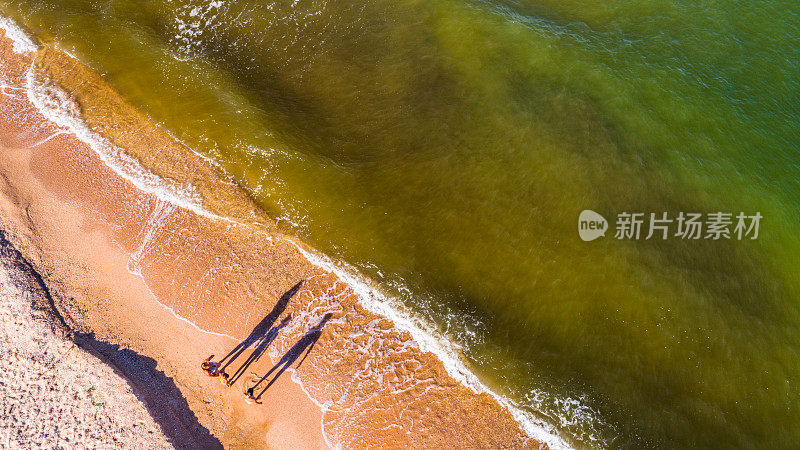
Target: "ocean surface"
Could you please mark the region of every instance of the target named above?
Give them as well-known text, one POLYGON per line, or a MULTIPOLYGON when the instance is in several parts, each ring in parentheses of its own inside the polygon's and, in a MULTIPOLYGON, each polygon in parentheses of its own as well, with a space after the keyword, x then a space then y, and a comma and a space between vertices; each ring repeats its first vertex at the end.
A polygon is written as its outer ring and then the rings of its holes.
POLYGON ((345 266, 358 271, 440 330, 482 382, 526 410, 555 425, 572 444, 582 447, 792 447, 800 440, 800 45, 800 4, 795 1, 529 1, 407 0, 358 2, 234 0, 0 0, 0 11, 46 42, 54 42, 104 75, 127 99, 195 151, 213 160, 286 229, 345 266), (762 217, 758 239, 644 239, 616 239, 612 231, 589 243, 578 237, 578 214, 587 208, 600 213, 613 225, 619 213, 759 213, 762 217))

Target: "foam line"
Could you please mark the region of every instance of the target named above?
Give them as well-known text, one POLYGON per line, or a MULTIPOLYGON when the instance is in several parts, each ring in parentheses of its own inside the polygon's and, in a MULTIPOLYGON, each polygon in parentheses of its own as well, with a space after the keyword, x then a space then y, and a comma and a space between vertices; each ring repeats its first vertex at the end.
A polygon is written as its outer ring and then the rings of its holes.
POLYGON ((530 438, 546 443, 551 449, 565 449, 572 448, 557 433, 554 427, 523 411, 507 398, 492 391, 479 380, 477 376, 468 370, 456 354, 452 343, 444 337, 440 337, 433 327, 423 319, 417 317, 395 299, 391 299, 374 288, 354 269, 349 267, 343 268, 338 264, 332 262, 328 257, 309 251, 292 239, 288 239, 304 256, 309 262, 325 270, 333 273, 349 286, 359 298, 359 302, 368 310, 380 316, 389 318, 399 330, 408 332, 412 337, 416 345, 421 351, 433 353, 443 364, 449 375, 475 392, 489 394, 511 413, 530 438))
POLYGON ((36 147, 43 144, 60 135, 66 134, 69 132, 65 130, 60 130, 56 132, 55 132, 49 136, 29 146, 32 148, 36 147))
POLYGON ((0 29, 4 29, 6 37, 13 41, 12 50, 18 54, 22 54, 37 51, 39 47, 25 31, 10 19, 4 17, 0 17, 0 29))
POLYGON ((107 139, 89 128, 80 115, 80 108, 67 92, 47 79, 37 80, 35 66, 31 66, 27 73, 27 97, 45 118, 59 127, 68 131, 87 144, 98 154, 105 164, 142 191, 150 193, 161 199, 203 215, 209 214, 200 207, 202 199, 193 186, 182 184, 175 181, 162 179, 149 171, 137 160, 127 154, 107 139))

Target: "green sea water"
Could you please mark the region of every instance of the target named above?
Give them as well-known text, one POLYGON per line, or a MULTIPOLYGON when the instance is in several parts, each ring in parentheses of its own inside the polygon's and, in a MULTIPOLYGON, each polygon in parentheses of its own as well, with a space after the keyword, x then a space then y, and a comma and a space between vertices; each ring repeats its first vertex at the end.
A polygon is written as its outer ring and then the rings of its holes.
POLYGON ((357 268, 438 327, 462 349, 465 361, 489 386, 552 423, 575 445, 644 448, 792 448, 800 441, 800 45, 800 3, 795 1, 571 0, 368 0, 361 2, 301 0, 271 2, 267 0, 0 0, 3 12, 45 40, 53 40, 102 73, 127 98, 193 148, 215 160, 285 227, 327 254, 357 268), (613 223, 618 213, 741 212, 763 215, 757 240, 617 240, 611 231, 597 241, 583 242, 577 234, 577 217, 584 208, 598 211, 613 223))

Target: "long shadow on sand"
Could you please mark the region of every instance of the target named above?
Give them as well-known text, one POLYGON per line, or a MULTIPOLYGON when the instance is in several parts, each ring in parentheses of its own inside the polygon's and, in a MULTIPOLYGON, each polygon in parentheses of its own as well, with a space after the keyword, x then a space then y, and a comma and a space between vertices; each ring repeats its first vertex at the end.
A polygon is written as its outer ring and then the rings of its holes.
POLYGON ((321 335, 322 330, 331 317, 332 313, 327 313, 319 323, 311 329, 293 346, 286 352, 277 364, 252 387, 253 393, 257 389, 259 385, 267 379, 275 370, 280 369, 276 375, 258 395, 255 399, 259 399, 266 391, 282 374, 305 351, 305 354, 296 367, 299 367, 311 351, 321 335))
POLYGON ((208 429, 202 426, 173 380, 157 368, 157 362, 153 359, 124 348, 96 339, 92 333, 74 333, 74 341, 78 345, 110 365, 114 370, 127 379, 138 399, 146 405, 148 411, 175 447, 190 449, 198 448, 209 449, 223 449, 220 441, 210 433, 208 429))
MULTIPOLYGON (((258 352, 256 360, 276 336, 279 329, 286 325, 290 318, 285 319, 278 327, 271 328, 277 319, 285 310, 289 301, 297 292, 305 281, 301 280, 289 290, 282 295, 270 313, 265 316, 252 330, 248 336, 235 347, 224 357, 219 362, 221 365, 220 372, 224 373, 226 368, 231 364, 244 352, 252 346, 256 346, 254 353, 258 352)), ((247 361, 239 368, 231 379, 230 384, 232 385, 241 373, 253 362, 254 362, 252 353, 247 361)))
POLYGON ((270 329, 266 336, 256 347, 248 358, 230 379, 230 384, 233 385, 245 372, 250 365, 258 361, 272 342, 277 336, 280 330, 288 324, 291 319, 291 315, 285 318, 279 325, 270 329))
POLYGON ((0 263, 9 266, 15 274, 15 282, 23 283, 32 290, 39 291, 44 302, 33 303, 34 310, 44 314, 47 321, 54 330, 59 330, 74 341, 80 347, 106 363, 128 382, 137 398, 144 403, 148 411, 175 448, 188 448, 219 449, 223 448, 219 440, 200 424, 197 418, 173 380, 156 368, 157 364, 155 360, 127 349, 96 339, 92 333, 81 333, 73 331, 59 310, 46 283, 40 275, 24 257, 5 237, 4 233, 0 229, 0 263))

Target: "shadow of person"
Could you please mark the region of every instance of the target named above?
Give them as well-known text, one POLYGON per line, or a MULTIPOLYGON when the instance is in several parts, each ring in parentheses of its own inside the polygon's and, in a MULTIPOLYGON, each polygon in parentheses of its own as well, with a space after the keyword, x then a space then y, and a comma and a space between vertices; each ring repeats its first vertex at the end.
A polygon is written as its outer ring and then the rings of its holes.
POLYGON ((287 306, 289 301, 301 287, 305 280, 301 280, 288 291, 283 294, 270 313, 261 320, 253 329, 250 334, 223 358, 218 362, 221 364, 220 373, 225 373, 225 369, 243 353, 247 349, 253 345, 258 345, 261 341, 265 339, 271 327, 287 306))
POLYGON ((246 361, 236 371, 229 381, 232 386, 240 376, 241 377, 250 365, 259 360, 268 347, 277 336, 280 330, 284 327, 291 321, 292 317, 291 314, 281 321, 281 323, 269 330, 266 336, 258 344, 252 353, 248 357, 246 361))
POLYGON ((264 393, 281 375, 285 370, 299 358, 305 350, 305 354, 295 368, 299 367, 303 362, 311 351, 318 340, 321 336, 322 330, 333 314, 328 312, 316 326, 312 328, 296 343, 285 353, 278 363, 251 388, 254 393, 256 388, 270 376, 275 370, 280 369, 276 375, 258 395, 255 400, 259 400, 264 393))

